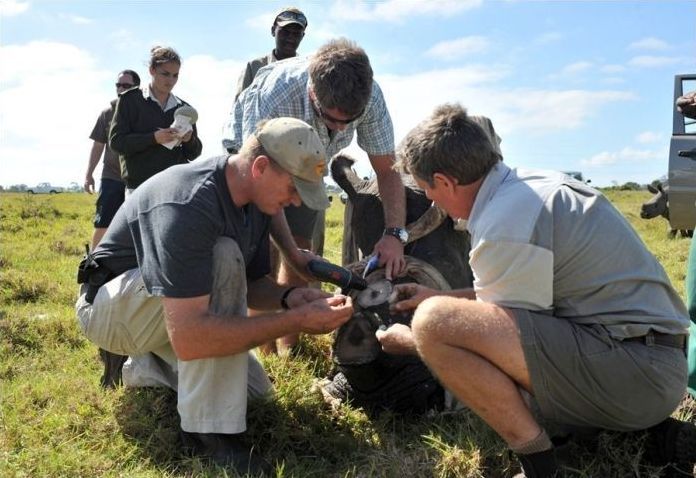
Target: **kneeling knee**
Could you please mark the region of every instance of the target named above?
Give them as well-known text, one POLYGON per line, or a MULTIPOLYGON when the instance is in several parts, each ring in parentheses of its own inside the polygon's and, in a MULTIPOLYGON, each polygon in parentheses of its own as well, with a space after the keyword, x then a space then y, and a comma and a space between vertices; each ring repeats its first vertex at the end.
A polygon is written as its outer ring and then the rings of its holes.
POLYGON ((431 297, 422 302, 417 308, 414 314, 411 326, 414 337, 418 344, 423 344, 427 342, 438 342, 441 331, 445 328, 445 323, 450 315, 448 311, 449 307, 448 298, 442 297, 431 297))

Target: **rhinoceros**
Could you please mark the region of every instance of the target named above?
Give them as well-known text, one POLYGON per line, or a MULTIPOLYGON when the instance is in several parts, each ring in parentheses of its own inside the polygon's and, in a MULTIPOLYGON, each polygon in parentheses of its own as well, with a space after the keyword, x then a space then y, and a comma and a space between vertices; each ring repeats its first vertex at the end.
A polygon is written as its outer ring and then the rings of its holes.
MULTIPOLYGON (((648 185, 648 191, 652 193, 653 197, 641 205, 640 217, 644 219, 650 219, 661 216, 669 221, 669 189, 667 186, 663 187, 659 182, 654 185, 648 185)), ((683 229, 679 230, 670 228, 669 235, 672 239, 678 234, 682 237, 693 237, 693 230, 689 230, 683 229)))
MULTIPOLYGON (((376 412, 385 409, 400 413, 421 413, 427 410, 443 408, 445 401, 444 390, 418 357, 398 356, 384 353, 375 337, 376 328, 398 322, 410 325, 412 314, 394 316, 383 303, 369 308, 358 298, 359 292, 352 292, 355 310, 353 317, 337 331, 333 347, 333 357, 336 372, 331 381, 324 384, 324 393, 339 399, 349 399, 357 405, 376 412)), ((453 222, 444 212, 432 205, 410 176, 404 176, 409 242, 405 247, 407 266, 405 275, 395 279, 394 283, 415 282, 437 289, 463 288, 472 286, 473 276, 468 264, 470 245, 468 233, 455 230, 453 222)), ((348 196, 345 213, 343 261, 345 266, 356 274, 362 274, 367 258, 384 231, 383 210, 375 180, 362 180, 352 169, 354 160, 344 155, 337 155, 331 162, 332 177, 348 196)), ((383 269, 378 269, 367 276, 368 284, 385 279, 383 269)))
MULTIPOLYGON (((393 315, 382 297, 376 300, 353 291, 355 314, 337 331, 333 346, 333 357, 336 372, 330 380, 323 381, 322 392, 329 401, 348 399, 372 412, 377 412, 386 409, 399 413, 420 413, 433 409, 443 409, 446 401, 446 393, 419 358, 393 355, 383 352, 375 336, 377 328, 399 322, 410 326, 412 314, 393 315)), ((440 290, 472 287, 473 274, 469 266, 470 239, 467 231, 456 231, 452 219, 430 201, 409 175, 401 175, 406 191, 406 219, 409 241, 404 250, 407 265, 405 276, 394 279, 393 283, 414 282, 440 290)), ((382 205, 375 179, 361 179, 352 169, 354 159, 340 153, 332 159, 330 167, 333 179, 346 193, 342 258, 343 265, 357 274, 363 273, 369 255, 382 235, 385 225, 382 205)), ((500 141, 489 118, 476 117, 479 124, 488 135, 498 153, 500 141)), ((367 283, 384 282, 384 271, 380 268, 367 276, 367 283)))

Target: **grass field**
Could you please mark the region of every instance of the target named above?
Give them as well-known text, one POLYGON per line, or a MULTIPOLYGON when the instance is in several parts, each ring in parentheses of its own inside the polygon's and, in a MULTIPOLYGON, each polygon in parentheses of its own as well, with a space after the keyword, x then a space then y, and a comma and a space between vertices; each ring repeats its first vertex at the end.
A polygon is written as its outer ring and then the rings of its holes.
MULTIPOLYGON (((101 369, 96 350, 79 332, 74 318, 75 274, 85 243, 90 241, 94 197, 83 194, 40 196, 0 193, 0 477, 89 476, 125 477, 226 476, 223 470, 180 454, 174 393, 163 389, 120 389, 105 392, 98 386, 101 369)), ((384 415, 372 421, 361 410, 345 405, 332 412, 311 389, 312 381, 330 372, 329 337, 303 339, 300 355, 294 359, 267 357, 264 362, 278 392, 272 402, 254 404, 249 411, 250 439, 269 461, 278 463, 276 475, 286 477, 489 477, 512 476, 515 466, 501 441, 469 412, 447 413, 416 420, 384 415)), ((643 436, 639 434, 602 434, 597 451, 577 449, 568 477, 658 477, 661 471, 641 463, 643 436)), ((665 220, 643 221, 638 216, 640 203, 650 195, 646 192, 610 192, 606 194, 627 217, 666 270, 682 297, 689 239, 668 239, 665 220)), ((340 263, 341 203, 335 200, 327 216, 327 258, 340 263)), ((676 413, 680 418, 694 420, 695 403, 687 400, 676 413)))

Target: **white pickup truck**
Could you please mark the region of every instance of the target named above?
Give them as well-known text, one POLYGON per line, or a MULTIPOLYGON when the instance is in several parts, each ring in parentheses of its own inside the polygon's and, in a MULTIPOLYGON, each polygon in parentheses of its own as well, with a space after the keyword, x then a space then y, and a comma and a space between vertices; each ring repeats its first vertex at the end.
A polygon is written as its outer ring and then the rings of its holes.
POLYGON ((56 186, 52 186, 49 182, 43 182, 34 187, 32 187, 27 189, 27 193, 34 194, 45 193, 50 194, 54 194, 59 193, 64 191, 63 187, 56 186))
MULTIPOLYGON (((668 182, 669 190, 669 221, 672 229, 693 229, 696 225, 696 119, 688 117, 679 112, 673 102, 673 123, 672 134, 670 144, 668 182)), ((696 90, 696 74, 675 75, 673 101, 683 95, 696 90)))

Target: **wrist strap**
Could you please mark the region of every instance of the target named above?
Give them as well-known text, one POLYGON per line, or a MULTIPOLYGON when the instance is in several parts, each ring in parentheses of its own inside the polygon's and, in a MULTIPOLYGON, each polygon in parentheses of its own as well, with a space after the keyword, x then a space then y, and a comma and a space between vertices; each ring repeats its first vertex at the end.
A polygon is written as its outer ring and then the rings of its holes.
POLYGON ((286 310, 290 308, 287 302, 288 295, 294 290, 298 288, 294 286, 287 289, 286 289, 282 296, 280 300, 280 304, 282 308, 286 310))

